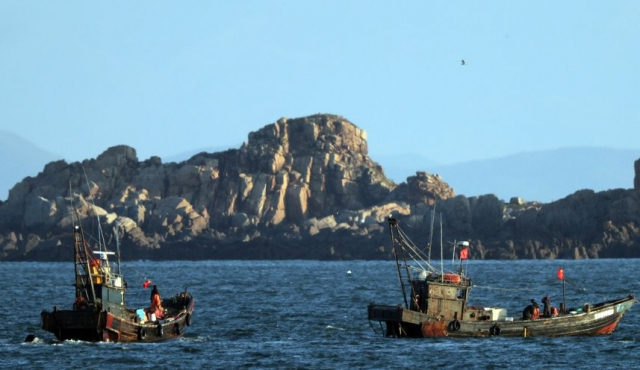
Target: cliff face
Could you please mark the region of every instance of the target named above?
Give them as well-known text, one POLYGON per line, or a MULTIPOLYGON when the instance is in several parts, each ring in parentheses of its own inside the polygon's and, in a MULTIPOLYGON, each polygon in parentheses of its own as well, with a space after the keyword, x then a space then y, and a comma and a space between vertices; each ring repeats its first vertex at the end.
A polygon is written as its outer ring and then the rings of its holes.
POLYGON ((97 228, 97 219, 107 236, 115 226, 120 230, 123 258, 193 259, 208 258, 301 258, 324 259, 389 257, 386 217, 393 214, 418 245, 427 245, 434 206, 437 232, 441 218, 446 239, 472 239, 472 258, 583 258, 640 256, 637 246, 640 202, 637 175, 634 189, 603 192, 581 191, 551 204, 530 204, 515 200, 505 205, 493 195, 468 198, 458 195, 437 175, 420 172, 398 185, 387 179, 381 167, 369 158, 365 132, 343 118, 331 115, 316 115, 298 119, 284 119, 249 134, 248 140, 241 148, 217 153, 201 153, 182 163, 163 163, 156 156, 140 163, 133 148, 122 146, 109 148, 97 158, 69 164, 63 161, 49 163, 36 177, 27 177, 10 191, 8 200, 0 204, 0 259, 71 259, 70 226, 80 218, 85 228, 97 228))

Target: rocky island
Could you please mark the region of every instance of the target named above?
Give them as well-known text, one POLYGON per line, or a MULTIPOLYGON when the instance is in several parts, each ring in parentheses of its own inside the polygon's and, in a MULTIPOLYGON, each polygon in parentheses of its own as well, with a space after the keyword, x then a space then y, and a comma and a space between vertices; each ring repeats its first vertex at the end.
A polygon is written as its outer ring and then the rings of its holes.
MULTIPOLYGON (((163 163, 158 156, 139 162, 134 148, 123 146, 109 148, 96 158, 72 163, 61 161, 49 163, 36 177, 27 177, 11 189, 7 200, 0 203, 0 260, 71 260, 70 235, 74 217, 82 218, 84 227, 96 227, 99 219, 106 234, 113 238, 112 228, 118 228, 123 259, 389 259, 390 253, 386 218, 391 215, 398 219, 418 246, 426 247, 429 241, 432 216, 437 214, 434 240, 439 240, 440 218, 445 240, 470 240, 472 259, 571 259, 640 257, 638 238, 640 234, 640 160, 635 162, 634 188, 603 191, 580 190, 560 200, 545 204, 513 198, 506 203, 491 194, 475 197, 458 196, 441 177, 421 170, 398 185, 387 178, 382 167, 369 157, 366 132, 341 116, 320 114, 296 119, 283 118, 248 135, 248 141, 239 148, 216 153, 200 153, 181 163, 163 163)), ((439 243, 432 256, 439 259, 439 243)), ((452 253, 446 244, 445 255, 452 253)))

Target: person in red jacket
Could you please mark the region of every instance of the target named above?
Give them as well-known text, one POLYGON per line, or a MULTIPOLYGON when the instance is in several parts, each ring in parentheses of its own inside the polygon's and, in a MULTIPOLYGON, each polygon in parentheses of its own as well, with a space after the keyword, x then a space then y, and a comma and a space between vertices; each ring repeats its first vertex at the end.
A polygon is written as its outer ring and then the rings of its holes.
POLYGON ((155 284, 151 293, 151 303, 150 312, 155 314, 157 318, 161 318, 164 316, 163 312, 162 301, 161 297, 156 285, 155 284))

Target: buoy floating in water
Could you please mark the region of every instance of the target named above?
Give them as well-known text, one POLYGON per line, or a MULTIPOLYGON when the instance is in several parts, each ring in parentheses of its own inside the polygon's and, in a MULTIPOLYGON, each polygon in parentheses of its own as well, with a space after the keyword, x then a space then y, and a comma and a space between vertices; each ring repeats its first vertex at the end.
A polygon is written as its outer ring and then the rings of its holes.
POLYGON ((351 270, 348 270, 347 273, 347 275, 351 275, 352 274, 351 270))

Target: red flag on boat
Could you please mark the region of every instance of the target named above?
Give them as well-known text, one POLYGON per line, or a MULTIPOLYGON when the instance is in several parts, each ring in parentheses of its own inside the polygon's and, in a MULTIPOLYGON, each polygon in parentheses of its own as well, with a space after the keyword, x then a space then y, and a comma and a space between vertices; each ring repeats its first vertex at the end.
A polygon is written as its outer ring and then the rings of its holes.
POLYGON ((143 288, 146 288, 144 289, 148 288, 151 283, 151 280, 146 280, 143 284, 143 288))
POLYGON ((469 248, 465 248, 460 250, 460 259, 468 259, 468 256, 469 248))
POLYGON ((557 279, 564 280, 564 270, 563 268, 559 268, 557 272, 557 276, 559 278, 557 279))

